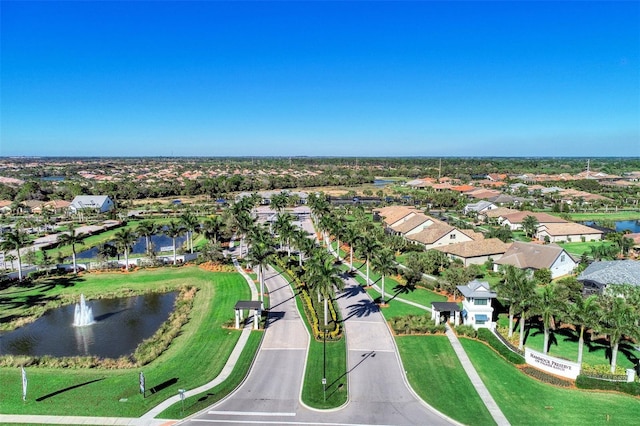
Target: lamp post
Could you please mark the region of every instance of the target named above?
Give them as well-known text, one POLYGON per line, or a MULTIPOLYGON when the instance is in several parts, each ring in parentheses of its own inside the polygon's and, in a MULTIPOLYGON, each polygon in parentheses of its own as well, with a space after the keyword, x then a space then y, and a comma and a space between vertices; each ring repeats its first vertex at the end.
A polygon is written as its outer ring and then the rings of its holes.
POLYGON ((327 384, 326 375, 326 326, 323 331, 323 379, 322 377, 323 392, 324 402, 326 402, 326 382, 327 384))

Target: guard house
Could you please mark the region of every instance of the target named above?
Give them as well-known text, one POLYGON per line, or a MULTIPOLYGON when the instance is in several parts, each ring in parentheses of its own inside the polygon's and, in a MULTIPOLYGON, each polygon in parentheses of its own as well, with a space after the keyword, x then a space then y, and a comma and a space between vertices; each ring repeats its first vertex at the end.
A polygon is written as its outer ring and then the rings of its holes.
POLYGON ((259 329, 259 320, 261 316, 262 312, 262 301, 238 301, 235 306, 235 323, 236 329, 240 329, 240 321, 244 321, 244 311, 247 310, 253 314, 254 329, 259 329))
POLYGON ((431 319, 434 320, 436 325, 448 322, 454 325, 454 326, 460 324, 460 308, 458 304, 454 302, 432 302, 432 315, 431 319))
POLYGON ((492 318, 493 313, 492 300, 497 297, 496 293, 491 290, 488 282, 474 280, 465 285, 456 286, 464 297, 462 315, 464 325, 472 325, 476 330, 479 328, 488 328, 493 329, 494 325, 492 318))

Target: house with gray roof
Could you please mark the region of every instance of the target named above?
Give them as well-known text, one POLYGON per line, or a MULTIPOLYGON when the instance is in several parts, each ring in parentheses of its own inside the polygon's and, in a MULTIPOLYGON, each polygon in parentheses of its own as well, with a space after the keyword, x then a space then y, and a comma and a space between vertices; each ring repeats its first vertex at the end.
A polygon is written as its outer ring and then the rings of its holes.
POLYGON ((475 329, 482 328, 493 328, 494 324, 492 321, 493 313, 492 300, 497 297, 496 292, 492 291, 488 282, 484 281, 474 280, 467 284, 456 286, 464 297, 462 313, 463 325, 472 325, 475 329))
POLYGON ((489 210, 497 209, 497 207, 493 202, 482 200, 476 203, 467 204, 464 208, 464 214, 468 215, 471 211, 479 214, 489 210))
POLYGON ((69 207, 72 213, 75 213, 82 210, 89 210, 89 209, 97 211, 101 213, 107 212, 111 210, 115 207, 113 200, 111 200, 109 196, 105 195, 84 195, 80 196, 76 196, 71 203, 69 207))
POLYGON ((613 261, 596 261, 591 264, 578 276, 578 280, 583 284, 583 294, 587 295, 596 293, 601 294, 608 285, 617 284, 628 284, 636 286, 640 286, 640 262, 633 260, 615 260, 613 261))

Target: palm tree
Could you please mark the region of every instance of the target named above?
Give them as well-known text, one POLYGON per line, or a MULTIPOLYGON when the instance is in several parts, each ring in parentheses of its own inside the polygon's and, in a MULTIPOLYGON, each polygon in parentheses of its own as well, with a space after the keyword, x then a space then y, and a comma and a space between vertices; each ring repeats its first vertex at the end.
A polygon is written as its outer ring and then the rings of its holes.
POLYGON ((374 270, 381 275, 381 304, 384 305, 385 303, 385 276, 396 273, 395 258, 394 254, 392 250, 387 248, 383 248, 375 253, 372 259, 372 265, 374 270))
POLYGON ((518 298, 518 305, 520 312, 520 318, 519 349, 523 351, 524 345, 524 337, 525 325, 527 318, 531 315, 531 311, 538 303, 538 297, 535 291, 535 282, 527 276, 524 280, 518 283, 519 285, 517 296, 518 298))
POLYGON ((550 329, 555 329, 555 322, 554 317, 560 314, 566 310, 566 305, 559 297, 557 289, 555 285, 550 284, 545 286, 536 299, 537 304, 533 308, 533 313, 538 314, 542 317, 544 332, 543 354, 548 352, 549 345, 550 329))
POLYGON ((354 225, 346 225, 343 235, 343 240, 348 244, 350 248, 349 252, 349 261, 350 271, 354 270, 353 269, 353 260, 354 246, 357 242, 358 239, 361 235, 354 225))
POLYGON ((7 261, 11 265, 10 268, 12 272, 14 270, 13 263, 17 258, 16 256, 12 254, 9 254, 5 256, 5 269, 7 261))
POLYGON ((294 243, 299 253, 299 266, 302 266, 303 253, 308 254, 312 251, 315 246, 315 240, 310 238, 305 230, 298 228, 294 232, 293 237, 294 243))
POLYGON ((148 220, 139 223, 136 229, 136 233, 141 236, 145 237, 146 248, 146 252, 148 255, 151 251, 151 236, 156 234, 160 230, 158 225, 152 221, 148 220))
POLYGON ((1 244, 2 250, 15 250, 18 262, 18 277, 19 281, 23 281, 22 270, 22 260, 20 250, 23 247, 27 244, 27 235, 23 232, 18 229, 13 230, 3 234, 4 240, 1 244))
POLYGON ((340 290, 344 287, 344 283, 340 277, 340 270, 336 265, 333 256, 323 250, 316 250, 307 266, 306 277, 307 286, 311 289, 316 289, 319 294, 323 296, 324 320, 324 326, 327 327, 328 323, 328 300, 334 296, 334 287, 340 290))
POLYGON ((217 240, 219 234, 223 227, 223 222, 220 216, 213 216, 215 217, 205 219, 202 226, 205 238, 211 241, 211 239, 215 245, 218 241, 217 240))
POLYGON ((73 270, 74 274, 77 274, 76 251, 76 245, 82 245, 84 237, 80 234, 77 234, 75 230, 72 228, 69 233, 62 233, 58 238, 58 243, 63 246, 65 245, 69 246, 70 244, 72 250, 72 254, 73 270))
POLYGON ((137 236, 135 232, 129 228, 123 228, 114 234, 114 240, 118 248, 123 251, 125 258, 125 268, 128 272, 129 268, 129 264, 128 260, 129 252, 136 241, 137 240, 137 236))
POLYGON ((282 213, 282 212, 289 202, 289 195, 283 191, 278 194, 275 194, 271 197, 270 204, 278 213, 278 214, 282 213))
POLYGON ((618 346, 624 336, 634 337, 638 337, 638 315, 633 308, 623 297, 611 296, 602 296, 601 301, 602 313, 597 328, 609 336, 611 351, 611 366, 610 373, 615 373, 617 361, 618 346))
POLYGON ((199 223, 196 216, 190 212, 184 212, 180 217, 181 223, 187 232, 188 247, 191 253, 193 253, 193 244, 192 235, 195 230, 199 227, 199 223))
POLYGON ((336 259, 340 260, 340 240, 344 235, 346 227, 345 225, 343 216, 337 215, 333 219, 332 224, 331 233, 335 236, 337 244, 336 251, 336 259))
POLYGON ((518 283, 526 279, 526 271, 519 269, 512 265, 505 265, 502 271, 505 277, 500 282, 496 284, 496 291, 499 298, 509 302, 509 324, 508 337, 513 337, 513 328, 514 316, 517 311, 518 305, 518 295, 519 285, 518 283))
POLYGON ((258 279, 260 287, 260 300, 264 303, 264 269, 268 264, 274 254, 273 245, 266 233, 257 232, 252 235, 252 240, 248 252, 248 256, 247 261, 258 268, 258 279))
POLYGON ((115 246, 111 244, 105 243, 100 246, 98 250, 98 257, 100 258, 108 261, 110 258, 118 256, 118 252, 116 247, 115 246))
POLYGON ((169 222, 169 223, 164 230, 163 233, 172 239, 173 255, 173 264, 175 265, 177 264, 176 255, 176 239, 185 233, 185 228, 179 223, 173 220, 169 222))
POLYGON ((293 218, 290 214, 286 213, 278 215, 278 216, 274 225, 274 230, 278 235, 280 241, 282 245, 287 244, 288 255, 290 258, 291 254, 291 248, 290 241, 294 234, 295 228, 291 221, 293 218))
POLYGON ((371 236, 366 234, 358 239, 356 249, 366 260, 366 285, 369 286, 370 284, 369 276, 370 268, 370 261, 374 254, 380 247, 380 243, 371 236))
POLYGON ((579 331, 578 364, 582 365, 584 341, 584 333, 585 329, 592 327, 596 324, 600 308, 598 304, 598 298, 596 295, 592 295, 588 298, 578 297, 574 303, 568 305, 567 313, 568 320, 579 327, 579 331))
POLYGON ((525 217, 524 217, 522 221, 522 227, 526 235, 530 237, 533 237, 537 229, 539 223, 537 218, 535 216, 529 215, 525 217))

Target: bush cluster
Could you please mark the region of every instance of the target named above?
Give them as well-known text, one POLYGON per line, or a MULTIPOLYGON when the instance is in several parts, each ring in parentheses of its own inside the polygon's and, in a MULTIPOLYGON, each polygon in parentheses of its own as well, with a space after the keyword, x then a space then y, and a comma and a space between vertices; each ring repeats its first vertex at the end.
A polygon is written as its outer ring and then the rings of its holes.
POLYGON ((618 365, 617 364, 616 369, 613 375, 610 371, 610 365, 607 364, 593 365, 583 363, 581 370, 581 374, 589 377, 594 378, 605 380, 611 380, 626 381, 626 370, 618 365))
POLYGON ((456 334, 460 336, 465 336, 469 337, 474 338, 477 336, 477 330, 472 327, 474 326, 468 325, 460 325, 456 327, 455 328, 456 334))
POLYGON ((580 374, 577 378, 575 383, 578 388, 585 389, 607 390, 620 392, 636 396, 640 396, 640 382, 630 382, 632 383, 616 381, 611 381, 588 377, 580 374))
POLYGON ((525 362, 524 357, 518 353, 514 352, 504 345, 490 330, 485 328, 478 329, 477 337, 481 340, 487 343, 508 361, 514 364, 524 364, 525 362))
POLYGON ((446 332, 446 327, 444 324, 436 325, 429 315, 410 315, 395 317, 389 319, 389 324, 396 335, 425 334, 442 334, 446 332))

